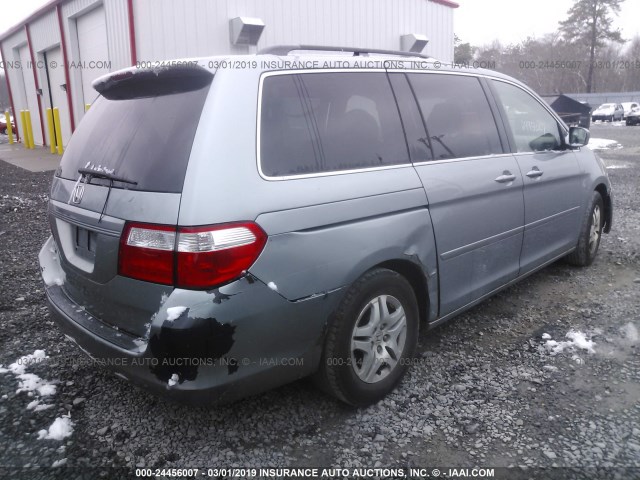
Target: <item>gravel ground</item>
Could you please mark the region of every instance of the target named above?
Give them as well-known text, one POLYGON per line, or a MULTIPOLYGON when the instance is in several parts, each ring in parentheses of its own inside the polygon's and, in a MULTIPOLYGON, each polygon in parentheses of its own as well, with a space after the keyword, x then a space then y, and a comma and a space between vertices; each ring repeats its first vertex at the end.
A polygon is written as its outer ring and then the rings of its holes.
MULTIPOLYGON (((615 188, 615 217, 613 233, 604 237, 598 258, 591 268, 577 269, 560 262, 526 279, 443 326, 421 334, 417 361, 400 388, 379 404, 360 410, 351 409, 321 394, 306 380, 230 405, 212 408, 195 408, 171 403, 141 391, 103 369, 83 363, 84 355, 60 333, 48 316, 36 256, 48 233, 45 212, 50 173, 30 173, 0 161, 0 264, 2 271, 0 298, 0 362, 5 368, 20 357, 43 349, 48 357, 26 370, 56 385, 56 394, 48 396, 16 392, 20 383, 12 372, 0 373, 0 477, 11 470, 12 478, 79 478, 82 472, 103 473, 105 479, 134 474, 134 468, 311 466, 322 467, 529 467, 522 478, 640 478, 640 234, 640 201, 637 194, 640 181, 640 127, 595 124, 591 137, 614 139, 625 148, 602 151, 615 188), (70 415, 74 432, 63 440, 39 439, 39 433, 63 415, 70 415), (593 352, 567 344, 565 350, 554 355, 546 341, 569 341, 566 335, 573 330, 585 335, 583 347, 594 341, 593 352), (45 410, 26 409, 30 401, 53 405, 45 410)), ((503 478, 515 478, 523 469, 510 469, 503 478)))

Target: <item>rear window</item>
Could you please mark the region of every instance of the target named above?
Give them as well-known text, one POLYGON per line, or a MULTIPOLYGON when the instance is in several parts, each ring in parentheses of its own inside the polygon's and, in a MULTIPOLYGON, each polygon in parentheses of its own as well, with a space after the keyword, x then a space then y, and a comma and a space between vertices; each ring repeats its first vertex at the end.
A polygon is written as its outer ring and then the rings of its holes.
MULTIPOLYGON (((147 191, 181 193, 193 141, 210 84, 210 79, 206 82, 188 86, 188 91, 181 91, 180 87, 169 90, 164 86, 160 89, 150 85, 144 91, 145 97, 141 97, 139 81, 132 90, 133 99, 125 94, 126 85, 119 85, 117 95, 110 95, 107 91, 94 102, 74 133, 64 155, 58 175, 65 179, 76 180, 80 177, 78 170, 86 168, 111 174, 117 177, 137 182, 137 185, 114 183, 115 187, 147 191)), ((92 183, 109 184, 106 180, 94 179, 92 183)))
POLYGON ((386 74, 382 73, 311 73, 278 75, 266 77, 263 84, 260 138, 260 162, 262 171, 265 175, 275 177, 340 171, 410 163, 407 148, 397 107, 386 74))

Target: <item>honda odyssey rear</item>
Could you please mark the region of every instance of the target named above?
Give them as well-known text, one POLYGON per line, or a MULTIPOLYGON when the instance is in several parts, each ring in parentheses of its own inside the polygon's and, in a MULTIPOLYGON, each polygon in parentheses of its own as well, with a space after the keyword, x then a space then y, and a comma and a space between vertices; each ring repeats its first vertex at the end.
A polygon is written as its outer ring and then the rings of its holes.
POLYGON ((211 403, 250 395, 311 374, 321 388, 349 404, 366 405, 379 400, 399 384, 414 354, 420 326, 433 327, 563 256, 576 265, 589 265, 595 258, 602 233, 611 228, 612 196, 605 168, 588 148, 588 130, 567 127, 533 92, 509 77, 493 72, 441 68, 410 70, 412 53, 357 50, 335 67, 335 55, 302 54, 325 68, 295 69, 296 63, 276 61, 294 51, 321 48, 279 47, 256 55, 255 68, 214 70, 217 61, 206 59, 153 70, 127 69, 101 78, 93 84, 100 95, 76 130, 53 180, 48 216, 52 233, 39 255, 49 303, 62 330, 88 354, 132 382, 178 399, 211 403))

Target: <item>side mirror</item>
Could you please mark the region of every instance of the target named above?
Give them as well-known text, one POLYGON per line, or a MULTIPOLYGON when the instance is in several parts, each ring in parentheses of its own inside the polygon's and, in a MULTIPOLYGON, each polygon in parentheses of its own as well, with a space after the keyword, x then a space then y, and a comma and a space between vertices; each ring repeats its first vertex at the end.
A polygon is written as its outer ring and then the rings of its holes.
POLYGON ((588 144, 590 137, 590 133, 588 129, 581 127, 574 127, 569 128, 569 146, 572 148, 576 148, 584 146, 588 144))

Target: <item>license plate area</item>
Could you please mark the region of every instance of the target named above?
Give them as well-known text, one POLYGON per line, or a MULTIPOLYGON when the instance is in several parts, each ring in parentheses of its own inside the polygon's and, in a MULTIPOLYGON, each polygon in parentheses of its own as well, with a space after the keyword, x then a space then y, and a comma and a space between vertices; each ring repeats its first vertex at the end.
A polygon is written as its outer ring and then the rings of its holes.
POLYGON ((90 230, 79 226, 73 226, 74 240, 74 246, 76 255, 83 259, 93 263, 95 259, 97 236, 96 232, 90 230))

